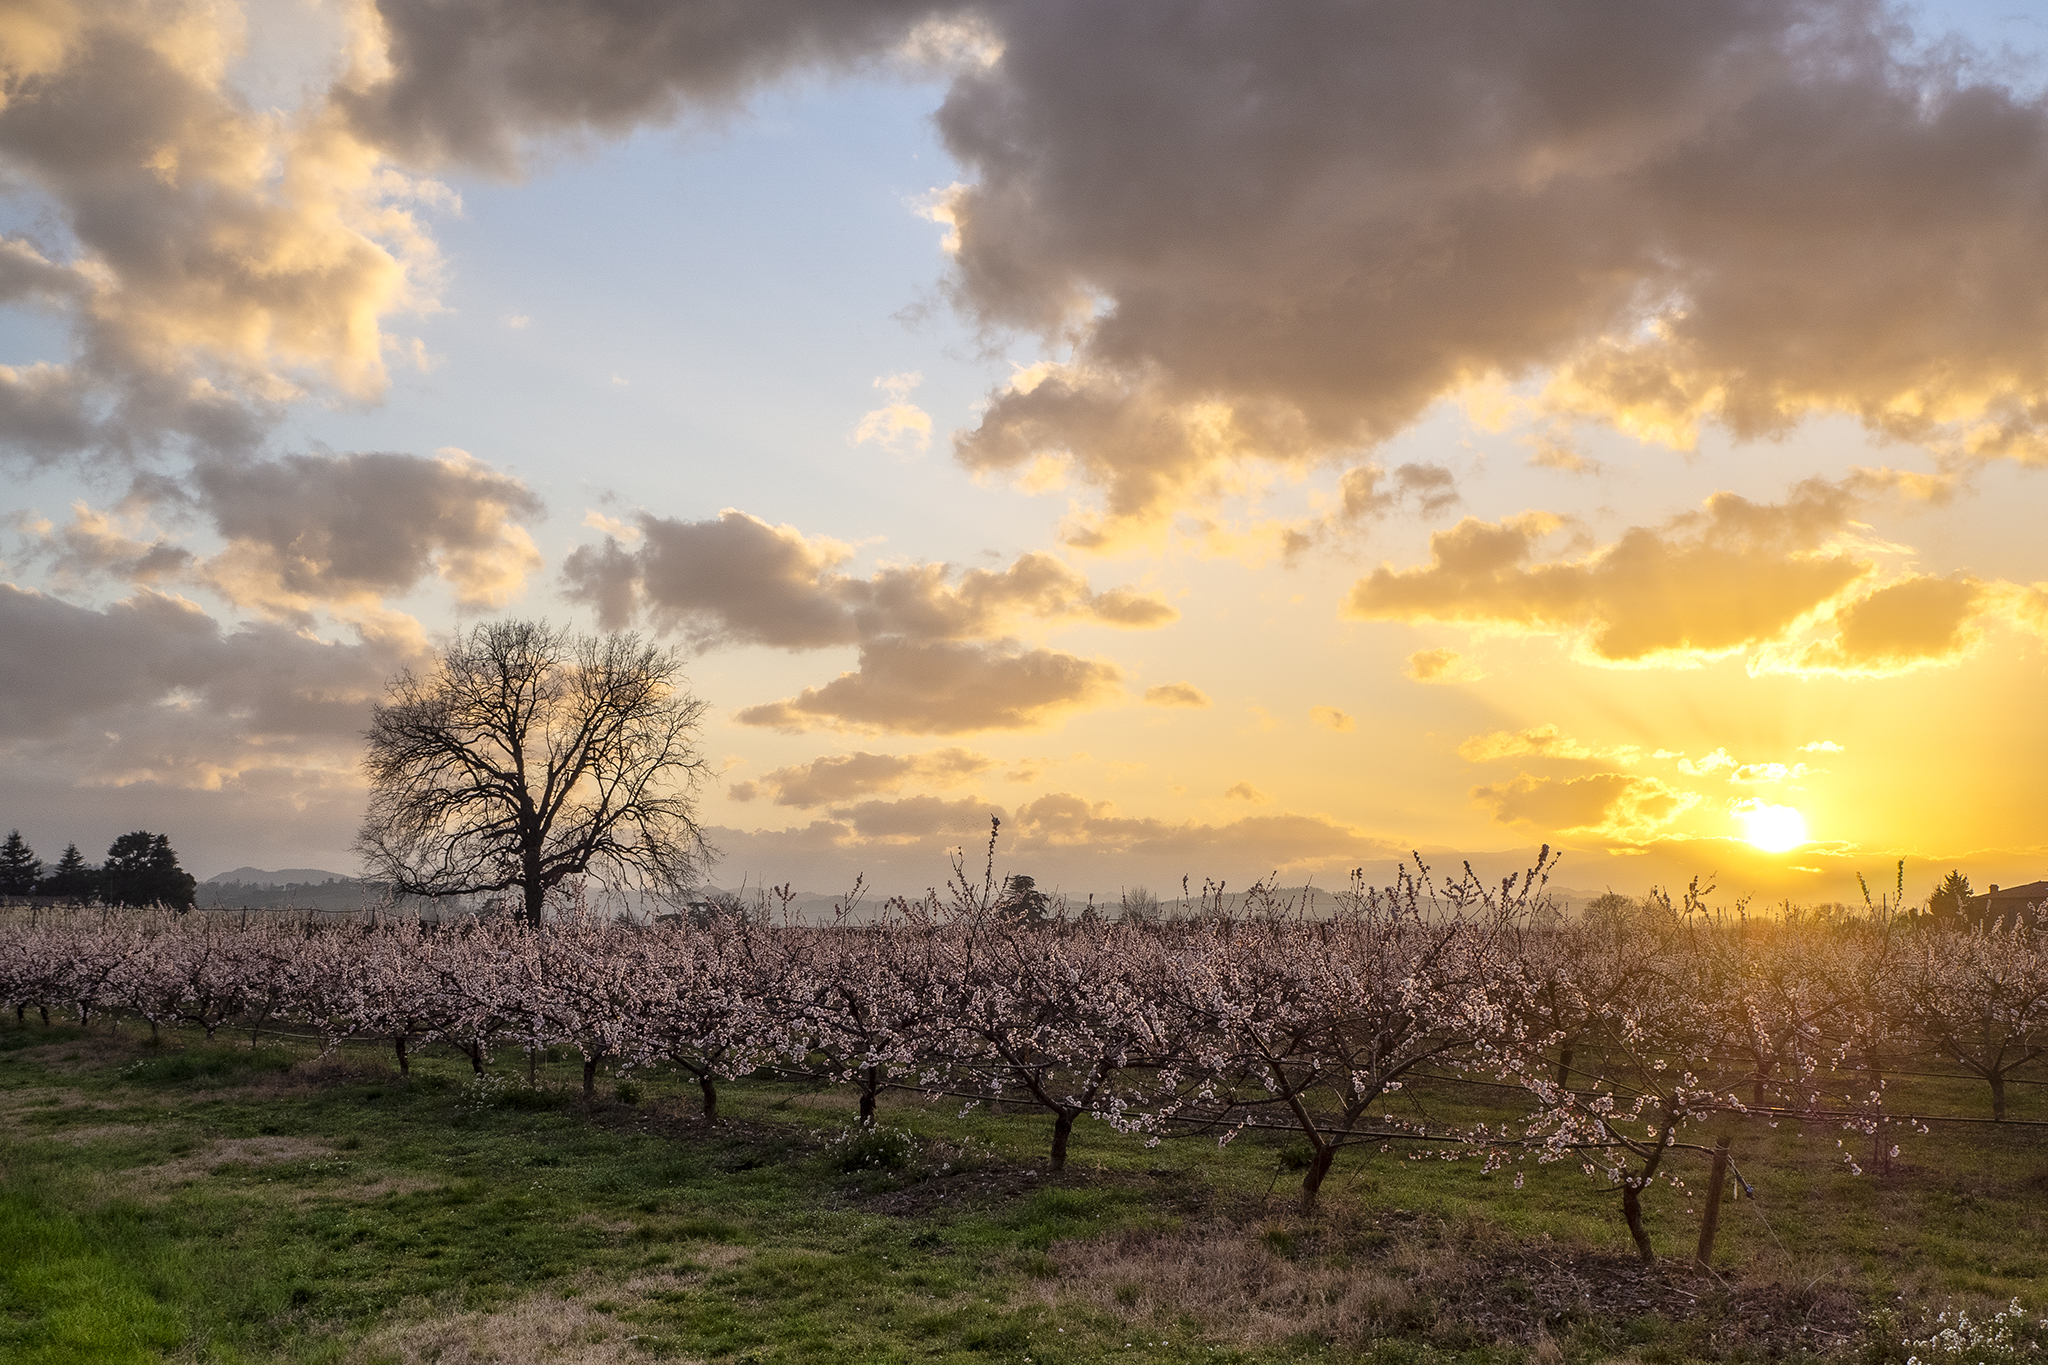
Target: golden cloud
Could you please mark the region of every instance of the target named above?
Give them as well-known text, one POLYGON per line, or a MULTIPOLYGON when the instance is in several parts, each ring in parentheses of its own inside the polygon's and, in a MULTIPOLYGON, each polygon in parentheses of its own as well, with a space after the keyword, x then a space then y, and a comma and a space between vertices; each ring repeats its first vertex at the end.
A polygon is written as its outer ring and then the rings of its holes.
POLYGON ((1978 621, 1996 597, 1991 587, 1966 574, 1948 577, 1908 576, 1846 604, 1834 614, 1834 637, 1807 645, 1776 666, 1803 672, 1825 672, 1886 676, 1925 666, 1958 662, 1982 636, 1978 621))
POLYGON ((1445 647, 1414 652, 1407 658, 1405 669, 1407 675, 1414 680, 1424 682, 1447 682, 1476 680, 1485 676, 1476 664, 1454 650, 1445 647))
POLYGON ((814 728, 911 734, 951 734, 977 731, 1042 729, 1068 712, 1102 703, 1115 695, 1122 675, 1113 665, 1044 648, 1026 649, 1013 643, 919 642, 885 637, 862 645, 857 669, 790 699, 744 709, 735 716, 739 723, 796 732, 814 728))
POLYGON ((1472 794, 1476 803, 1491 810, 1496 820, 1506 824, 1521 824, 1556 833, 1580 833, 1637 843, 1664 827, 1698 802, 1696 794, 1677 790, 1653 778, 1617 773, 1601 773, 1570 779, 1539 778, 1523 773, 1508 783, 1476 787, 1472 794))
POLYGON ((1210 696, 1189 682, 1172 682, 1147 688, 1142 696, 1146 704, 1172 708, 1206 708, 1212 704, 1210 696))
POLYGON ((1562 523, 1536 512, 1491 523, 1471 517, 1431 537, 1431 563, 1403 571, 1385 565, 1353 586, 1344 614, 1361 620, 1440 621, 1577 637, 1587 658, 1600 663, 1685 662, 1743 652, 1786 637, 1793 628, 1829 607, 1873 570, 1871 564, 1827 543, 1846 523, 1855 493, 1845 486, 1809 479, 1784 504, 1758 504, 1726 492, 1709 497, 1701 511, 1675 518, 1659 529, 1637 527, 1583 557, 1538 562, 1538 545, 1562 523))
POLYGON ((1601 760, 1630 764, 1639 760, 1640 752, 1637 746, 1625 745, 1602 748, 1590 747, 1565 734, 1553 723, 1513 732, 1499 731, 1467 739, 1457 749, 1459 756, 1469 762, 1488 762, 1510 757, 1536 757, 1571 760, 1601 760))
POLYGON ((944 787, 963 783, 995 766, 991 758, 955 746, 911 755, 887 755, 864 752, 821 757, 804 764, 775 769, 754 782, 735 784, 730 793, 742 802, 766 795, 779 805, 807 808, 848 801, 861 796, 895 791, 913 783, 944 787))
POLYGON ((64 363, 0 373, 0 408, 38 418, 6 429, 9 445, 40 460, 90 450, 129 454, 180 435, 215 450, 250 446, 266 414, 313 388, 350 399, 374 399, 387 385, 386 354, 404 349, 383 331, 386 317, 434 308, 440 257, 418 213, 456 203, 444 186, 399 174, 324 101, 292 114, 252 110, 227 80, 243 40, 240 7, 190 0, 45 0, 0 20, 0 62, 9 91, 0 108, 0 146, 11 171, 42 193, 77 245, 42 294, 74 324, 78 354, 64 363))

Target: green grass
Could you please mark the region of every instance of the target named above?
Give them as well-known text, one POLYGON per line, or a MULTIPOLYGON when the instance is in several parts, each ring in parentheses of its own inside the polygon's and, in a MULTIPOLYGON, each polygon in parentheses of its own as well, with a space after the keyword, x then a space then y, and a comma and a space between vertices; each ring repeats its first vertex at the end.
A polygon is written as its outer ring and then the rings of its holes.
MULTIPOLYGON (((1857 1359, 1860 1314, 1894 1304, 1913 1316, 1951 1302, 2043 1306, 2048 1244, 2048 1145, 2035 1129, 1973 1127, 1911 1137, 1893 1175, 1849 1175, 1829 1135, 1746 1124, 1735 1149, 1760 1198, 1724 1207, 1718 1281, 1683 1271, 1697 1226, 1685 1192, 1660 1186, 1647 1197, 1651 1233, 1670 1262, 1661 1281, 1632 1271, 1615 1193, 1567 1164, 1500 1171, 1364 1148, 1342 1154, 1316 1218, 1295 1216, 1288 1136, 1186 1137, 1152 1149, 1083 1121, 1065 1174, 1044 1170, 1049 1121, 1029 1113, 889 1096, 882 1118, 901 1137, 846 1137, 852 1096, 763 1080, 724 1087, 720 1125, 695 1119, 695 1085, 640 1073, 641 1103, 582 1107, 572 1059, 544 1063, 539 1092, 523 1089, 524 1062, 505 1058, 506 1087, 480 1104, 464 1059, 427 1050, 404 1082, 374 1048, 321 1059, 301 1044, 145 1036, 6 1022, 0 1031, 0 1358, 10 1362, 395 1361, 430 1358, 438 1333, 566 1332, 563 1357, 852 1362, 1369 1360, 1374 1362, 1759 1361, 1828 1350, 1857 1359), (1303 1310, 1313 1296, 1348 1298, 1342 1311, 1303 1310)), ((1483 1115, 1484 1094, 1418 1086, 1401 1101, 1440 1123, 1483 1115)), ((1920 1082, 1913 1103, 1968 1113, 1984 1099, 1962 1082, 1920 1082)), ((1678 1157, 1696 1187, 1705 1162, 1678 1157)))

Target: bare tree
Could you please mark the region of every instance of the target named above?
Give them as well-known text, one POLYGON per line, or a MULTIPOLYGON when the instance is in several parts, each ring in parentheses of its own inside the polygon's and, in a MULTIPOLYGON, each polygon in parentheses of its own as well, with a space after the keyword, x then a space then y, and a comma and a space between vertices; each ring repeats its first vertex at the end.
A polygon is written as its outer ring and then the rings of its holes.
POLYGON ((355 846, 368 865, 402 894, 436 897, 521 889, 527 921, 539 924, 546 893, 569 877, 592 875, 609 888, 679 899, 712 854, 696 821, 694 797, 706 766, 694 745, 705 704, 681 690, 681 660, 674 650, 658 650, 631 633, 576 637, 538 621, 483 623, 451 646, 426 678, 406 672, 391 683, 366 735, 370 803, 355 846))

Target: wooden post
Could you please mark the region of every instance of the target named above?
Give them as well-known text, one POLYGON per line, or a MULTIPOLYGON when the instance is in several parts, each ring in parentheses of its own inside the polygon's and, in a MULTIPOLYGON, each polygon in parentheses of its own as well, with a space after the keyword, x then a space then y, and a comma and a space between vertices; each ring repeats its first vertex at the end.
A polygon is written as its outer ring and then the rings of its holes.
POLYGON ((1710 1269, 1713 1250, 1718 1228, 1721 1202, 1729 1168, 1730 1138, 1722 1137, 1718 1142, 1713 1158, 1710 1181, 1696 1255, 1696 1262, 1700 1267, 1710 1269))

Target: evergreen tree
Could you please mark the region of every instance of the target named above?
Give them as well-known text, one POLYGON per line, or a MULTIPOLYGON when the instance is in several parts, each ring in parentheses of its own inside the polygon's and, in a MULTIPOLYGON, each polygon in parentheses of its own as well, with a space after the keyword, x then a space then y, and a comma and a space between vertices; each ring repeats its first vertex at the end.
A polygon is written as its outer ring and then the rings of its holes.
POLYGON ((100 873, 101 898, 109 904, 136 906, 162 905, 186 910, 193 905, 196 894, 196 879, 180 867, 166 835, 138 831, 120 837, 109 847, 109 856, 100 873))
POLYGON ((10 832, 0 850, 0 896, 29 896, 35 893, 43 866, 18 831, 10 832))
POLYGON ((98 888, 98 873, 86 862, 75 843, 70 843, 49 875, 42 880, 37 889, 40 895, 77 903, 84 903, 92 900, 98 888))
POLYGON ((1956 916, 1974 895, 1969 879, 1957 870, 1952 870, 1929 897, 1929 908, 1935 918, 1945 920, 1956 916))

